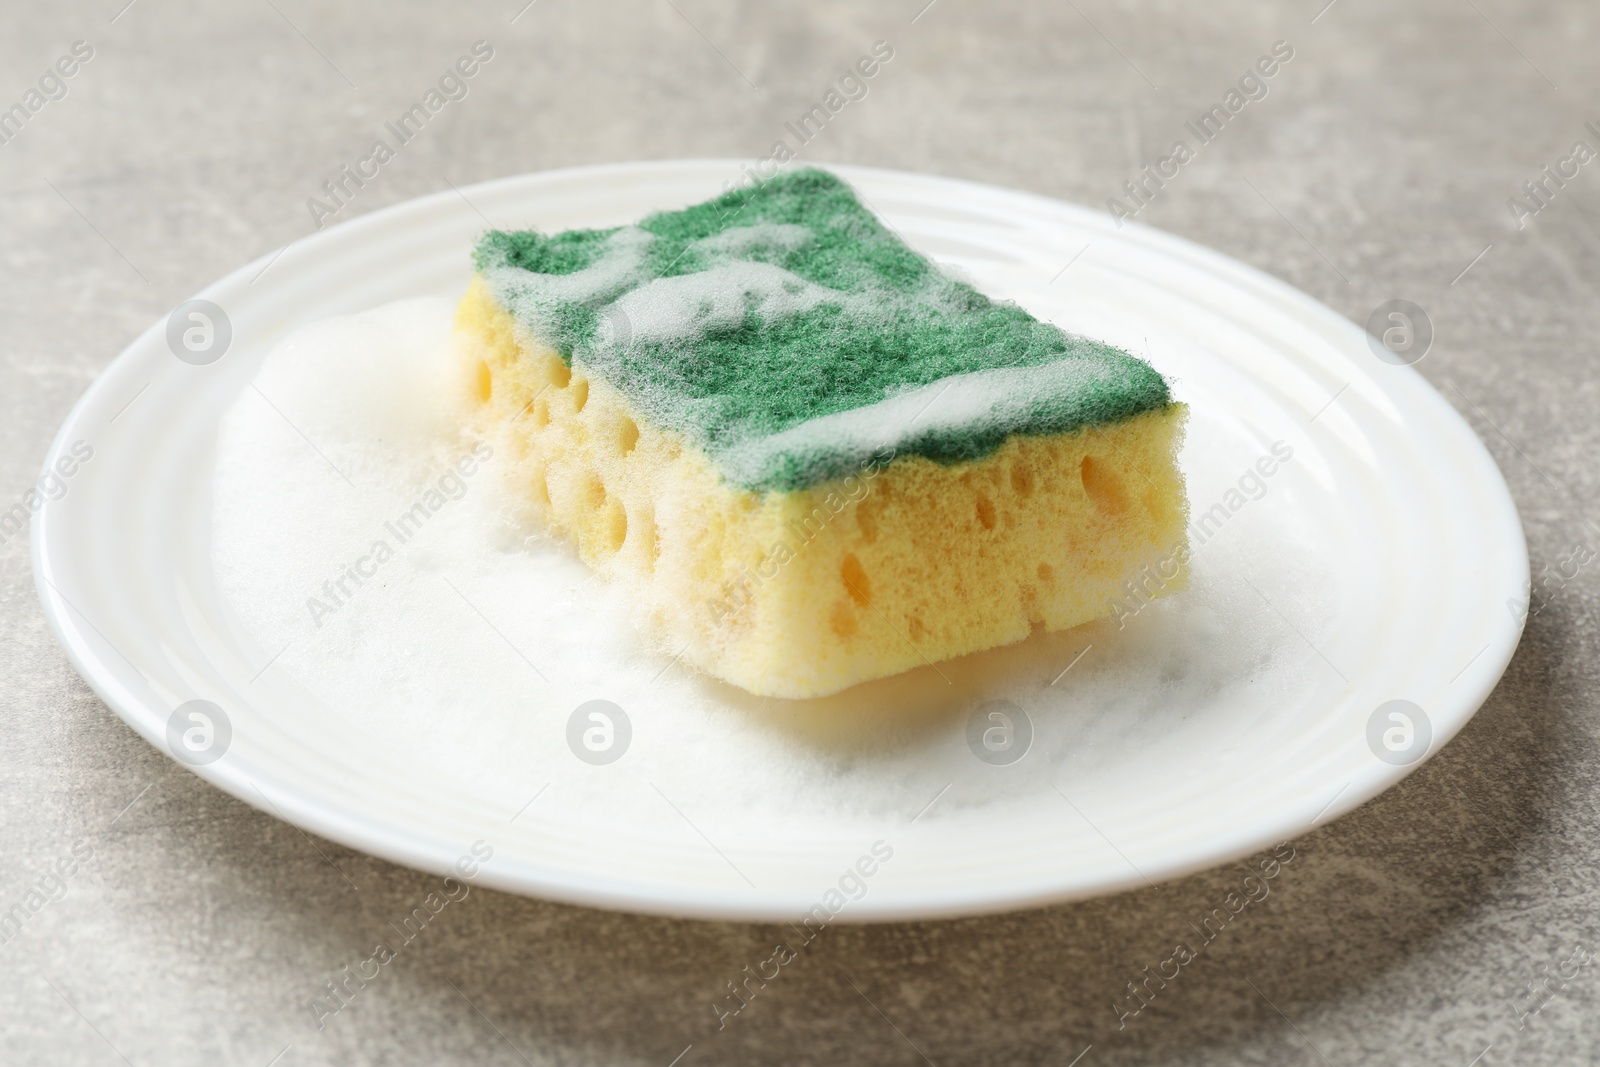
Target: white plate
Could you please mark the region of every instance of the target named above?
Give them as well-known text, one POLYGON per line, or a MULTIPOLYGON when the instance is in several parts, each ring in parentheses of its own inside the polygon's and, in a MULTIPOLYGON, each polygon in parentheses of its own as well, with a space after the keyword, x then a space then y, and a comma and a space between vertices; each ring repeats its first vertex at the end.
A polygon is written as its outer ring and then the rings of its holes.
POLYGON ((1418 764, 1380 760, 1368 734, 1375 708, 1399 698, 1423 708, 1434 752, 1462 727, 1501 676, 1521 633, 1507 600, 1521 594, 1529 569, 1518 516, 1498 470, 1471 430, 1414 370, 1377 359, 1362 329, 1299 292, 1219 254, 1135 224, 1115 229, 1105 214, 1014 191, 914 174, 836 167, 910 243, 1043 316, 1145 353, 1193 409, 1184 463, 1197 516, 1277 440, 1295 452, 1197 557, 1197 589, 1139 614, 1122 634, 1106 624, 943 665, 948 691, 915 676, 871 691, 894 740, 872 733, 873 706, 824 730, 677 673, 663 692, 706 703, 785 776, 787 760, 835 768, 783 796, 715 799, 719 738, 698 739, 704 761, 655 758, 677 749, 651 731, 648 707, 633 707, 634 749, 609 768, 583 765, 566 751, 564 725, 575 704, 606 692, 530 684, 529 731, 509 737, 465 727, 423 746, 398 743, 269 664, 273 656, 221 594, 211 558, 212 456, 219 416, 245 389, 267 351, 297 325, 411 296, 458 294, 469 277, 468 249, 486 223, 551 229, 618 224, 715 194, 736 163, 690 161, 581 168, 506 179, 412 201, 328 229, 238 271, 197 295, 227 309, 234 340, 221 361, 198 367, 173 357, 164 320, 148 329, 96 380, 60 430, 51 460, 83 440, 94 452, 33 520, 34 569, 44 609, 79 672, 133 728, 163 750, 173 709, 198 697, 224 708, 232 735, 223 757, 194 771, 234 796, 326 837, 413 867, 444 873, 475 840, 493 845, 481 883, 588 905, 722 919, 792 920, 813 906, 878 838, 895 853, 836 918, 860 922, 985 912, 1102 894, 1220 864, 1305 832, 1377 795, 1418 764), (965 750, 967 714, 996 695, 1026 708, 1037 732, 1032 751, 1010 767, 985 766, 965 750), (1141 670, 1157 682, 1086 708, 1084 699, 1141 670), (512 815, 546 781, 553 783, 528 815, 512 815), (881 770, 872 802, 851 799, 881 770), (1058 673, 1084 645, 1096 645, 1064 678, 1058 673), (585 805, 599 781, 609 801, 585 805), (461 773, 479 755, 485 772, 461 773))

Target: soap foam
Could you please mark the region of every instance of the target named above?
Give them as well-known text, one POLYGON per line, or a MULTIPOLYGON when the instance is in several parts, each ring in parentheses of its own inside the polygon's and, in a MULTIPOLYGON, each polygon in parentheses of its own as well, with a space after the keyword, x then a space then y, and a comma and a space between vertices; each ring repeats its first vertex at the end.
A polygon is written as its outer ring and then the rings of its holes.
MULTIPOLYGON (((823 823, 880 835, 905 824, 939 795, 919 824, 1033 796, 1053 798, 1050 780, 1080 788, 1155 793, 1171 769, 1225 760, 1241 732, 1261 728, 1261 707, 1292 715, 1326 668, 1280 615, 1265 610, 1242 574, 1263 588, 1294 589, 1294 602, 1277 602, 1314 641, 1336 595, 1336 579, 1319 565, 1314 535, 1264 504, 1196 553, 1190 590, 1147 606, 1121 628, 1108 621, 928 667, 811 702, 760 698, 693 672, 641 644, 622 593, 598 580, 567 545, 526 524, 519 491, 463 432, 465 388, 449 355, 451 301, 408 301, 303 328, 275 351, 220 424, 215 479, 214 556, 220 588, 266 655, 285 649, 271 670, 288 674, 395 757, 467 788, 512 815, 546 784, 529 816, 684 833, 685 816, 713 841, 754 834, 769 839, 823 823), (990 700, 1013 700, 1033 719, 1034 749, 1012 767, 986 766, 965 745, 968 716, 990 700), (634 728, 631 748, 612 766, 585 765, 566 748, 566 721, 579 703, 607 699, 625 708, 634 728), (370 576, 340 596, 337 579, 363 557, 370 576), (395 554, 374 564, 380 542, 395 554)), ((1253 446, 1211 430, 1197 411, 1186 461, 1198 446, 1209 453, 1188 476, 1203 502, 1208 470, 1234 470, 1254 459, 1253 446)))
POLYGON ((656 279, 645 283, 602 309, 602 317, 614 319, 619 313, 630 326, 630 343, 688 345, 714 332, 740 328, 751 314, 769 322, 814 308, 825 301, 840 302, 848 297, 809 282, 778 266, 752 261, 721 264, 696 273, 656 279))
POLYGON ((1096 386, 1111 387, 1118 371, 1097 362, 1069 358, 1039 366, 1005 367, 954 375, 926 385, 904 389, 879 402, 811 419, 781 432, 736 445, 720 454, 719 461, 730 479, 739 484, 758 484, 771 480, 784 462, 797 460, 837 478, 863 467, 871 456, 913 451, 920 438, 937 438, 987 423, 998 426, 1036 425, 1045 433, 1056 430, 1050 418, 1073 425, 1086 422, 1081 408, 1093 405, 1096 386))

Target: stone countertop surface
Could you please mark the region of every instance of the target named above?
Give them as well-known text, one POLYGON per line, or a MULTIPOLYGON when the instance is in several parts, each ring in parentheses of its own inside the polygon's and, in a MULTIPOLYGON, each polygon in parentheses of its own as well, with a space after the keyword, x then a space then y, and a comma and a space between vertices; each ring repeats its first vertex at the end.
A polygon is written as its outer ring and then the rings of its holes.
MULTIPOLYGON (((133 336, 216 277, 313 230, 307 199, 478 39, 492 42, 494 62, 342 211, 341 218, 478 180, 568 165, 677 157, 758 157, 876 41, 890 42, 894 59, 809 145, 802 158, 947 174, 1101 207, 1282 40, 1294 52, 1226 129, 1139 211, 1138 220, 1223 251, 1310 293, 1359 323, 1387 299, 1408 298, 1428 311, 1438 339, 1418 368, 1474 427, 1500 465, 1521 511, 1536 575, 1600 539, 1594 340, 1600 327, 1600 166, 1577 161, 1574 143, 1600 148, 1600 7, 1586 3, 1173 0, 715 4, 708 0, 395 2, 99 0, 9 7, 0 18, 0 106, 39 104, 0 151, 0 487, 6 507, 22 499, 70 405, 133 336), (58 81, 47 73, 82 40, 93 54, 58 81)), ((1600 1061, 1600 962, 1574 963, 1600 947, 1600 756, 1595 575, 1586 567, 1533 616, 1505 678, 1462 734, 1392 791, 1293 842, 1296 858, 1265 900, 1121 1028, 1111 1002, 1238 878, 1227 868, 1100 900, 983 918, 831 929, 799 965, 721 1032, 710 1006, 728 976, 770 952, 778 927, 647 918, 477 891, 320 1031, 307 1002, 389 915, 406 912, 435 879, 320 840, 215 790, 137 737, 79 680, 37 604, 25 533, 0 544, 0 902, 9 908, 76 846, 93 854, 0 950, 0 1059, 9 1064, 673 1064, 1121 1064, 1574 1064, 1600 1061)))

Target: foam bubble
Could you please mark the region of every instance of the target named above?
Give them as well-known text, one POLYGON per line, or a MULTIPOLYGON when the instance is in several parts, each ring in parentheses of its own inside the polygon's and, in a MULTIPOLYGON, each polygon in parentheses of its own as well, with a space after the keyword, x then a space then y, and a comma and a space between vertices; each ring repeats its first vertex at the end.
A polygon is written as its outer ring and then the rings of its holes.
POLYGON ((661 278, 644 283, 602 309, 602 313, 621 313, 632 327, 631 343, 688 344, 715 332, 739 328, 752 314, 770 322, 807 310, 829 301, 838 303, 845 299, 844 294, 815 285, 780 267, 754 261, 720 264, 692 274, 661 278))
POLYGON ((1045 424, 1053 416, 1069 424, 1085 421, 1081 409, 1095 404, 1095 386, 1110 386, 1118 372, 1102 363, 1069 358, 1040 366, 1005 367, 950 376, 927 385, 902 389, 880 402, 811 419, 781 432, 736 444, 719 455, 721 466, 736 484, 758 484, 771 480, 784 462, 798 461, 837 477, 860 469, 874 453, 914 451, 920 437, 937 438, 986 424, 1002 427, 1045 424))

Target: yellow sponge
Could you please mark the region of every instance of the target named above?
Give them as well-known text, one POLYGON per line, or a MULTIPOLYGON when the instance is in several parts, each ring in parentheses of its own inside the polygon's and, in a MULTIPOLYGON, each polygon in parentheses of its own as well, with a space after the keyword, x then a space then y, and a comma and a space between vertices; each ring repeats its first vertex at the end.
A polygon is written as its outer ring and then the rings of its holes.
MULTIPOLYGON (((482 276, 471 285, 456 314, 456 354, 475 386, 476 428, 491 440, 540 520, 572 540, 586 563, 631 589, 656 643, 670 655, 756 694, 796 698, 826 695, 857 683, 1023 639, 1036 629, 1063 630, 1111 613, 1129 578, 1158 559, 1170 559, 1185 539, 1186 505, 1176 458, 1186 411, 1169 401, 1124 418, 1056 433, 1012 433, 979 457, 953 461, 883 444, 856 458, 842 473, 796 487, 742 487, 682 432, 655 419, 614 384, 525 330, 482 276)), ((1182 571, 1159 594, 1183 587, 1182 571)))

